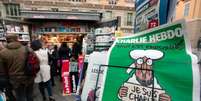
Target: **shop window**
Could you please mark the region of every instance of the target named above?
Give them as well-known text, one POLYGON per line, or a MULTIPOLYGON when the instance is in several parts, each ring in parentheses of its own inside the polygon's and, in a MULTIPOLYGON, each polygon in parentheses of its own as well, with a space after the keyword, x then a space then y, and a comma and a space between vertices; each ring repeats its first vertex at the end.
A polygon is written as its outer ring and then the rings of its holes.
POLYGON ((186 2, 188 3, 185 3, 184 11, 184 15, 185 17, 189 15, 190 6, 190 2, 186 2))
POLYGON ((18 4, 5 4, 6 12, 7 15, 10 16, 20 16, 20 5, 18 4))

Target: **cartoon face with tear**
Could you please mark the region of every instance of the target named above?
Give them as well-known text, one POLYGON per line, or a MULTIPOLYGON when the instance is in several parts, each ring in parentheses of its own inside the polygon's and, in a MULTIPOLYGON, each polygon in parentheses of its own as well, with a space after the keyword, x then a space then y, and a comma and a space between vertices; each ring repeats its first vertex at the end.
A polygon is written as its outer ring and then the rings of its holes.
POLYGON ((155 77, 154 78, 151 70, 153 70, 153 65, 154 61, 156 61, 162 58, 164 54, 160 51, 156 50, 134 50, 130 52, 130 56, 135 60, 134 63, 132 63, 130 67, 136 68, 138 69, 130 69, 132 68, 127 69, 127 73, 129 74, 133 70, 135 70, 135 73, 123 84, 119 90, 119 92, 118 97, 123 101, 152 101, 153 98, 154 100, 155 101, 171 101, 171 100, 170 96, 165 93, 165 90, 162 89, 158 83, 155 77), (154 84, 154 93, 152 88, 153 87, 154 84), (153 97, 152 95, 153 93, 153 97))

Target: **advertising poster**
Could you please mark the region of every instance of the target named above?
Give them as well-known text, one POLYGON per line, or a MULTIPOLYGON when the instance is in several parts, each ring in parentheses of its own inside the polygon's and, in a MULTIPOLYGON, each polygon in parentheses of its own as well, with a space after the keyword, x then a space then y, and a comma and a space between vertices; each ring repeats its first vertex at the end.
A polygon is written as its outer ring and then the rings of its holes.
POLYGON ((169 0, 135 0, 135 8, 136 12, 135 21, 135 26, 134 31, 136 32, 140 32, 148 29, 153 28, 160 25, 167 23, 168 11, 168 6, 169 0))
POLYGON ((108 54, 108 67, 105 71, 104 76, 104 87, 101 93, 102 96, 100 101, 200 101, 200 80, 197 57, 191 53, 191 48, 187 36, 185 29, 185 25, 184 21, 180 21, 172 24, 165 25, 127 37, 118 38, 113 45, 108 54), (113 67, 115 66, 121 66, 119 67, 113 67))
POLYGON ((70 78, 71 79, 69 75, 69 60, 63 60, 62 63, 62 78, 63 92, 64 97, 66 95, 70 95, 72 91, 71 87, 71 83, 70 80, 71 82, 70 78))
POLYGON ((107 61, 106 62, 107 52, 105 51, 101 52, 94 52, 91 54, 90 54, 88 62, 89 62, 88 67, 86 73, 85 81, 83 89, 81 96, 81 100, 84 101, 98 101, 100 97, 100 88, 102 87, 103 79, 103 73, 105 68, 103 67, 102 66, 99 70, 100 65, 105 65, 107 61), (98 77, 98 82, 97 80, 98 77))

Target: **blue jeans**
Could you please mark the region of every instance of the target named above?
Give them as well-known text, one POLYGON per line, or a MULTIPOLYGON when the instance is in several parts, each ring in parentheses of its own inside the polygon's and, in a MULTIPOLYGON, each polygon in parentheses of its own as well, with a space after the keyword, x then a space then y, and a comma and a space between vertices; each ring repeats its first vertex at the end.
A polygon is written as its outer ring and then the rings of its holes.
POLYGON ((39 84, 39 88, 41 95, 42 93, 43 98, 45 98, 45 88, 46 88, 49 96, 52 96, 52 88, 50 80, 46 81, 48 82, 40 82, 39 84))
POLYGON ((17 88, 15 89, 16 97, 16 101, 33 101, 33 84, 31 84, 27 86, 23 85, 21 85, 17 88))

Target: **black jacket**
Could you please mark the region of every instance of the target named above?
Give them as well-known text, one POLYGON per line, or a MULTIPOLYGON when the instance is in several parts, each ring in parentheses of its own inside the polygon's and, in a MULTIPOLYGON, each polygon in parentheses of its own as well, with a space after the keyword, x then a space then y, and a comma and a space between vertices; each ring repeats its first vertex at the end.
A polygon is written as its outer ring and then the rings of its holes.
POLYGON ((71 51, 70 48, 66 47, 61 47, 59 50, 59 59, 70 59, 71 55, 71 51))

